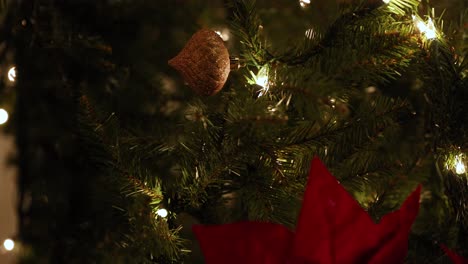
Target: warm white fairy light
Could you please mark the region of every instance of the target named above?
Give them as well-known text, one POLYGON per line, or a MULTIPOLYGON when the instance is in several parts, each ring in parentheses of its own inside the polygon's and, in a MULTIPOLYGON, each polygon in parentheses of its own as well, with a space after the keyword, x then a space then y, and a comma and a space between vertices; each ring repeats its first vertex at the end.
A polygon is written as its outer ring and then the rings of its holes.
POLYGON ((455 172, 458 174, 464 174, 466 171, 465 165, 463 161, 463 156, 460 154, 455 157, 455 172))
POLYGON ((4 250, 11 251, 14 249, 15 244, 13 240, 11 239, 6 239, 5 241, 4 239, 3 246, 6 249, 4 250))
POLYGON ((11 67, 8 72, 8 77, 9 81, 14 82, 16 78, 16 67, 11 67))
POLYGON ((425 33, 426 38, 429 39, 433 39, 437 37, 437 32, 434 24, 431 18, 429 18, 426 24, 427 25, 425 33))
POLYGON ((168 213, 168 211, 166 209, 162 208, 160 209, 158 209, 156 213, 157 215, 164 218, 167 217, 168 213))
POLYGON ((299 2, 300 6, 304 8, 310 4, 310 0, 299 0, 299 2))
POLYGON ((258 75, 256 79, 256 84, 261 86, 264 87, 268 87, 268 75, 258 75))
POLYGON ((413 15, 412 14, 413 21, 417 28, 422 32, 426 29, 426 25, 425 24, 422 20, 417 17, 413 15))
POLYGON ((0 125, 1 125, 5 124, 8 120, 9 116, 7 111, 3 109, 0 108, 0 125))
POLYGON ((278 108, 274 106, 271 105, 267 107, 268 112, 272 113, 276 113, 274 112, 278 111, 278 108))
POLYGON ((457 162, 456 167, 456 173, 459 174, 464 174, 466 172, 465 165, 461 162, 457 162))
POLYGON ((424 35, 426 39, 430 40, 436 38, 437 38, 437 32, 434 24, 431 18, 428 18, 428 21, 425 23, 424 21, 417 17, 413 15, 413 20, 416 26, 420 32, 424 35))
POLYGON ((391 1, 392 0, 382 0, 385 4, 389 4, 391 1))
POLYGON ((261 88, 258 92, 258 97, 260 97, 264 95, 268 92, 270 84, 269 75, 268 65, 264 65, 262 68, 261 67, 256 75, 252 72, 250 72, 251 76, 252 77, 248 79, 250 84, 257 84, 261 88))
POLYGON ((374 86, 370 86, 365 89, 366 93, 371 94, 376 92, 377 90, 378 89, 374 86))
POLYGON ((219 35, 223 40, 224 41, 228 41, 230 38, 230 32, 229 30, 225 28, 225 29, 220 30, 216 30, 215 33, 219 35))
POLYGON ((315 29, 309 28, 311 29, 307 29, 305 32, 305 34, 306 38, 310 39, 314 39, 314 38, 316 34, 314 30, 315 29))
POLYGON ((262 87, 262 88, 259 94, 259 97, 264 95, 264 94, 268 92, 269 88, 269 80, 267 67, 263 67, 254 78, 256 84, 262 87))

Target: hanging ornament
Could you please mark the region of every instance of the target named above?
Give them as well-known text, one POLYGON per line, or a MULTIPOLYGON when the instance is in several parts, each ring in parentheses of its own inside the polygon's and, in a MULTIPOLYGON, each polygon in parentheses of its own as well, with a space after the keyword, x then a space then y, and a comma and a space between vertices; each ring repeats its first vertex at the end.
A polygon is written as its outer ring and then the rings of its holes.
POLYGON ((226 81, 230 71, 230 59, 228 51, 221 37, 212 30, 205 29, 201 29, 193 35, 179 54, 168 62, 170 66, 176 69, 182 76, 184 80, 189 86, 193 90, 198 94, 206 96, 210 96, 215 94, 221 90, 226 81))

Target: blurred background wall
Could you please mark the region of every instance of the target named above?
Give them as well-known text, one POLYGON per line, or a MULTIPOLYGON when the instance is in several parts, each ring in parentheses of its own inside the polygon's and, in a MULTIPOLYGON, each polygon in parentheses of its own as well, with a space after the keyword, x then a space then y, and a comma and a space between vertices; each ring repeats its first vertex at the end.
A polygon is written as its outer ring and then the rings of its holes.
POLYGON ((14 138, 10 135, 6 135, 0 131, 0 264, 7 264, 14 263, 14 251, 8 252, 3 245, 5 239, 11 238, 15 235, 17 226, 16 211, 16 171, 14 166, 8 164, 11 159, 11 155, 14 150, 14 138))

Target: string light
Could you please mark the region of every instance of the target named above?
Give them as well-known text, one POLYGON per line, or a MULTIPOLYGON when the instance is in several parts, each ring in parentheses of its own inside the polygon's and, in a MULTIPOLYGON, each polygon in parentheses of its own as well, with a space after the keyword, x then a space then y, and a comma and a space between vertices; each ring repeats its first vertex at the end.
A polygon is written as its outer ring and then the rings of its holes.
POLYGON ((309 39, 314 39, 316 35, 316 31, 315 33, 314 29, 310 28, 311 29, 307 29, 305 32, 305 37, 309 39))
POLYGON ((366 93, 371 94, 376 92, 377 90, 378 89, 374 86, 370 86, 365 89, 366 93))
POLYGON ((466 169, 463 160, 463 156, 464 155, 460 154, 455 157, 455 172, 460 175, 460 174, 464 174, 466 171, 466 169))
POLYGON ((160 209, 158 209, 156 213, 157 215, 164 218, 167 217, 168 213, 168 211, 166 209, 162 208, 160 209))
POLYGON ((389 4, 391 1, 392 0, 382 0, 385 4, 389 4))
POLYGON ((310 0, 299 0, 299 3, 302 8, 304 8, 310 4, 310 0))
POLYGON ((428 18, 428 21, 425 23, 424 21, 417 17, 413 15, 413 20, 416 26, 420 32, 424 35, 426 39, 430 40, 436 38, 437 38, 437 32, 434 24, 431 18, 428 18))
POLYGON ((274 106, 271 105, 267 107, 268 112, 272 113, 276 113, 274 112, 278 111, 278 108, 274 106))
POLYGON ((8 77, 9 81, 14 82, 16 78, 16 67, 11 67, 8 72, 8 77))
POLYGON ((8 239, 4 240, 3 244, 4 248, 8 251, 12 251, 14 248, 15 244, 13 240, 11 239, 8 239))
POLYGON ((224 41, 228 41, 230 38, 230 34, 229 30, 225 28, 225 29, 220 30, 216 30, 215 33, 217 33, 223 40, 224 41))
POLYGON ((0 125, 1 125, 5 124, 8 120, 9 116, 7 111, 3 109, 0 108, 0 125))
POLYGON ((261 68, 256 76, 254 76, 255 83, 260 86, 262 87, 262 88, 259 94, 259 97, 263 96, 264 94, 268 92, 269 88, 269 83, 268 70, 266 66, 262 68, 261 68))

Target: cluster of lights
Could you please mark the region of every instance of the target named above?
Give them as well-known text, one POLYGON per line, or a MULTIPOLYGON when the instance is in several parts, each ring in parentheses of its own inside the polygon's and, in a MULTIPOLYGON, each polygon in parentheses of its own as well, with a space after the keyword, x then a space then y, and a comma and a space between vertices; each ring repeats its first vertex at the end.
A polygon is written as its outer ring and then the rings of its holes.
POLYGON ((421 19, 418 17, 413 15, 413 20, 415 25, 418 29, 425 37, 425 38, 429 40, 437 38, 437 32, 434 24, 431 18, 430 19, 429 17, 427 22, 425 22, 421 19))
MULTIPOLYGON (((9 119, 9 115, 7 111, 5 109, 1 108, 0 109, 0 125, 1 125, 5 124, 8 120, 9 119)), ((15 82, 16 78, 16 68, 17 67, 13 66, 8 70, 7 76, 9 81, 11 82, 15 82)), ((7 243, 9 244, 11 240, 7 241, 6 239, 4 243, 7 243)), ((5 244, 4 245, 6 248, 5 244)))
MULTIPOLYGON (((413 15, 413 20, 416 26, 419 30, 425 37, 425 38, 429 40, 434 39, 437 37, 437 32, 434 24, 431 18, 429 18, 427 22, 425 22, 419 18, 413 15)), ((307 7, 312 2, 309 0, 299 0, 299 5, 303 8, 307 7)), ((313 30, 307 30, 305 34, 307 38, 312 38, 313 34, 313 30)), ((392 0, 382 0, 385 4, 389 4, 392 0)))
MULTIPOLYGON (((427 22, 425 22, 421 19, 413 15, 413 20, 416 26, 426 39, 430 40, 437 37, 437 32, 434 24, 431 18, 428 18, 427 22)), ((267 67, 263 67, 254 78, 256 84, 263 87, 258 96, 262 96, 268 92, 269 88, 269 80, 267 67)), ((466 173, 466 167, 465 167, 463 155, 460 154, 455 156, 452 164, 453 168, 457 174, 462 174, 466 173)), ((3 243, 4 250, 12 251, 16 245, 12 239, 5 239, 3 243)), ((230 37, 229 30, 227 29, 223 29, 219 31, 215 31, 224 41, 228 41, 230 37)), ((7 76, 9 81, 14 82, 16 81, 16 67, 11 67, 8 72, 7 76)), ((5 110, 0 108, 0 126, 8 121, 8 112, 5 110)), ((156 210, 156 214, 160 217, 165 218, 168 216, 168 211, 163 208, 156 210)), ((312 2, 309 0, 299 0, 299 5, 303 8, 307 7, 312 2)), ((305 33, 306 37, 311 39, 315 34, 314 29, 308 29, 305 33)), ((375 92, 376 88, 372 86, 367 88, 366 92, 371 93, 375 92)), ((385 4, 389 4, 392 0, 382 0, 385 4)), ((277 109, 273 107, 269 109, 272 113, 277 109)), ((325 149, 325 156, 327 153, 327 149, 325 149)))
POLYGON ((3 243, 3 246, 6 251, 12 251, 14 249, 15 245, 14 241, 11 239, 5 239, 3 243))
POLYGON ((465 165, 466 163, 464 154, 457 154, 453 156, 451 156, 446 160, 446 164, 445 165, 447 170, 454 172, 459 175, 461 175, 467 173, 466 167, 465 165))

